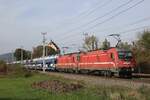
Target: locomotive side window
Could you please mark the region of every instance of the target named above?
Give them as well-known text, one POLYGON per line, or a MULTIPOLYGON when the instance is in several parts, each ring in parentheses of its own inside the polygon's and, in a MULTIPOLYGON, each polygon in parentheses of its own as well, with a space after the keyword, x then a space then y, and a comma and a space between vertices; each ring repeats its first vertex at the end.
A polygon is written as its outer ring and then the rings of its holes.
POLYGON ((77 54, 76 57, 77 57, 77 61, 80 61, 80 54, 77 54))
POLYGON ((111 59, 114 60, 114 54, 113 53, 109 54, 111 55, 111 59))

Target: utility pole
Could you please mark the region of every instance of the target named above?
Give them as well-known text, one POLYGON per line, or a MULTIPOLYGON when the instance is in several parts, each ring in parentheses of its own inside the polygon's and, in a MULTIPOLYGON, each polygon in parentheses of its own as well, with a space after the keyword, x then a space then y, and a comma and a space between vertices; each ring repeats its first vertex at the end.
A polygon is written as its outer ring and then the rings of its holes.
POLYGON ((46 53, 46 56, 48 56, 48 47, 47 46, 45 47, 46 51, 45 49, 46 53))
POLYGON ((21 46, 21 64, 23 64, 23 46, 21 46))
POLYGON ((12 49, 12 62, 11 60, 12 64, 14 60, 14 53, 12 49))
POLYGON ((46 64, 45 63, 45 44, 46 40, 45 35, 48 33, 45 32, 44 34, 43 32, 41 33, 43 36, 43 72, 45 73, 46 64))
POLYGON ((31 61, 33 58, 33 53, 34 47, 32 47, 31 54, 31 59, 30 57, 31 61))

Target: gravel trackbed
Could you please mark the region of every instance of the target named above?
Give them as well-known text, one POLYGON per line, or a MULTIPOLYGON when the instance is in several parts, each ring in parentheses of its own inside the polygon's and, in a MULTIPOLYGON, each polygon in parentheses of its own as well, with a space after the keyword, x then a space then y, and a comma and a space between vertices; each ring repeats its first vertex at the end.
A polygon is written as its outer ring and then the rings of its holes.
POLYGON ((45 73, 49 75, 53 76, 52 75, 66 78, 67 79, 71 79, 79 81, 82 81, 86 83, 87 84, 93 85, 97 85, 112 86, 121 86, 135 89, 139 88, 143 86, 145 86, 150 87, 150 79, 146 79, 149 81, 147 82, 146 82, 141 79, 128 79, 112 78, 107 78, 98 76, 82 75, 73 74, 63 73, 51 72, 47 72, 45 73))

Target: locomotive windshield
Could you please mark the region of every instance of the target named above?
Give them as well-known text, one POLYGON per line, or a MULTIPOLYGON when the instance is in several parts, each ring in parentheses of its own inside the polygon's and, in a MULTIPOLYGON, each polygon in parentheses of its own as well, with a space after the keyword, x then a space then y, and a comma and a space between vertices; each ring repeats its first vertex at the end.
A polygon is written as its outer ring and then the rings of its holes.
POLYGON ((132 59, 133 55, 132 57, 132 52, 130 51, 118 51, 118 55, 119 59, 129 60, 132 59))

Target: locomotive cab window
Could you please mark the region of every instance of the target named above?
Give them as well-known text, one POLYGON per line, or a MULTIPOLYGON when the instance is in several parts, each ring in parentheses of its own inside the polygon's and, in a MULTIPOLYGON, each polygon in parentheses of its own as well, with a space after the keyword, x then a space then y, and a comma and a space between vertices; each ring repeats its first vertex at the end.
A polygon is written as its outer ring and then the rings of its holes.
POLYGON ((130 51, 119 51, 118 54, 119 59, 129 60, 133 58, 132 52, 130 51))

